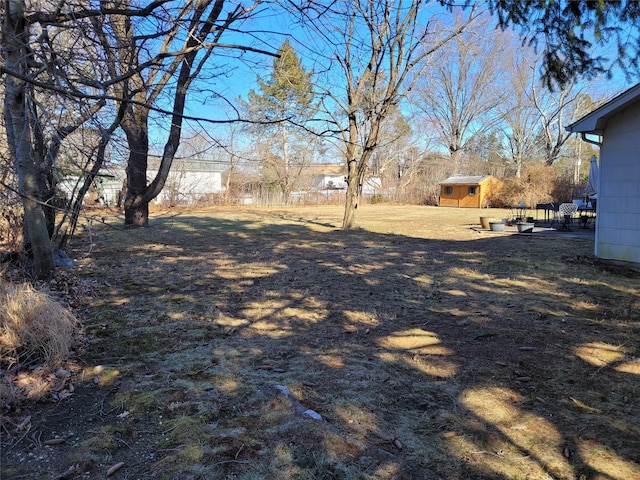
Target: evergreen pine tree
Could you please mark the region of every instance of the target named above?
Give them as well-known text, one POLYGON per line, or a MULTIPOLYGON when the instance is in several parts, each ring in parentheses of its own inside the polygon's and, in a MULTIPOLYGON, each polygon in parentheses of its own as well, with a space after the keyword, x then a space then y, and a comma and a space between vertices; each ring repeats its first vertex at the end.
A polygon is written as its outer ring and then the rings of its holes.
POLYGON ((248 112, 250 118, 256 122, 254 130, 260 135, 260 141, 269 151, 263 158, 265 162, 264 167, 273 175, 282 192, 286 204, 289 200, 290 194, 297 183, 303 168, 309 163, 309 156, 292 147, 292 136, 299 132, 299 127, 306 123, 315 111, 313 85, 311 80, 312 74, 305 69, 290 43, 286 40, 278 52, 278 57, 274 60, 271 73, 267 79, 257 78, 258 91, 250 90, 247 101, 244 105, 248 112))

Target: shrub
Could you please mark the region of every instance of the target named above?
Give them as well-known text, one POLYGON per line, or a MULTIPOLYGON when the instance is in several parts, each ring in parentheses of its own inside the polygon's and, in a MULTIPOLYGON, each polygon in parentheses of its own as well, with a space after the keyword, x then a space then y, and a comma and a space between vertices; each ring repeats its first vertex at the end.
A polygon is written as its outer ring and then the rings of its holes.
POLYGON ((375 194, 371 196, 370 200, 370 204, 374 205, 375 204, 379 204, 388 203, 388 199, 383 196, 384 195, 379 194, 375 194))
POLYGON ((554 201, 558 203, 571 202, 575 198, 581 198, 581 193, 584 189, 584 185, 577 185, 573 183, 573 178, 568 176, 559 176, 555 182, 553 192, 554 201))
POLYGON ((539 203, 547 203, 555 200, 553 195, 556 184, 556 173, 553 167, 549 167, 541 164, 531 164, 526 168, 521 177, 513 177, 506 180, 500 190, 496 195, 495 203, 504 206, 511 206, 520 204, 521 202, 528 206, 533 208, 539 203))

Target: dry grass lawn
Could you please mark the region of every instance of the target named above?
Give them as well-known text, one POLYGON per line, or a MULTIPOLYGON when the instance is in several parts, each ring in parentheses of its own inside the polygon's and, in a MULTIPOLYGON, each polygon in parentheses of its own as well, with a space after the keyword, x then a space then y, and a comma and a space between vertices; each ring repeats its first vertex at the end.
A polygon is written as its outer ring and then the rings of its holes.
MULTIPOLYGON (((593 240, 562 235, 514 235, 475 231, 482 210, 404 206, 362 206, 359 215, 361 231, 340 231, 342 206, 288 208, 238 208, 155 212, 149 229, 121 231, 121 218, 94 229, 70 252, 81 264, 76 270, 61 272, 58 283, 75 292, 75 313, 86 330, 86 343, 77 351, 73 395, 54 403, 32 406, 28 425, 22 425, 26 412, 14 412, 2 436, 2 479, 101 478, 159 479, 533 479, 627 480, 640 478, 640 279, 637 273, 604 267, 593 259, 593 240)), ((491 211, 501 218, 509 212, 491 211)))

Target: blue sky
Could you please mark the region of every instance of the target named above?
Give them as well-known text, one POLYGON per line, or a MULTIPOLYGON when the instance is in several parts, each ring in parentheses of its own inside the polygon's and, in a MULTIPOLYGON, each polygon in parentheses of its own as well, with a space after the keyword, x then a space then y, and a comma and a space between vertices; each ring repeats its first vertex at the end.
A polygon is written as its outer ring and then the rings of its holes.
MULTIPOLYGON (((188 102, 185 114, 215 120, 223 120, 234 115, 232 106, 239 96, 246 98, 248 91, 254 87, 257 75, 269 76, 273 58, 268 56, 246 53, 241 61, 222 56, 216 57, 212 60, 222 66, 221 71, 225 74, 201 84, 206 89, 201 93, 197 92, 198 86, 193 89, 188 97, 188 102), (219 97, 213 95, 214 91, 219 97)), ((265 8, 257 13, 255 18, 246 21, 238 28, 248 33, 226 35, 225 42, 249 45, 253 47, 275 52, 288 37, 308 68, 313 68, 313 59, 306 57, 305 47, 310 43, 308 30, 303 30, 292 21, 291 17, 282 12, 278 13, 265 8)), ((619 72, 615 72, 612 80, 600 79, 594 83, 591 90, 596 97, 609 97, 632 86, 635 82, 626 80, 619 72)), ((166 136, 161 131, 151 132, 155 142, 161 145, 166 136)), ((212 124, 202 124, 210 134, 215 135, 219 127, 212 124)), ((200 128, 188 121, 185 125, 192 128, 200 128)))

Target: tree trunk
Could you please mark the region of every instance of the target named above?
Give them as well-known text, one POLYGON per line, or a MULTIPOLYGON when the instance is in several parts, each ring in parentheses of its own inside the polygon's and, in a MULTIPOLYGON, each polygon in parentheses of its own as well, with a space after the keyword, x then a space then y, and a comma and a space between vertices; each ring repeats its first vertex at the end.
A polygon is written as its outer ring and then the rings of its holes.
POLYGON ((352 160, 349 164, 349 173, 347 182, 347 186, 343 227, 344 230, 354 230, 359 228, 356 215, 360 196, 356 168, 356 162, 352 160))
POLYGON ((348 163, 347 187, 345 203, 345 209, 343 221, 343 230, 355 230, 359 228, 357 220, 357 210, 362 190, 362 184, 364 177, 364 173, 366 170, 366 162, 364 169, 360 168, 363 158, 357 159, 352 158, 348 163))
POLYGON ((454 148, 450 149, 450 155, 452 162, 452 170, 454 175, 458 175, 462 174, 461 167, 461 155, 462 151, 459 149, 452 149, 454 148))
POLYGON ((362 150, 358 146, 358 129, 355 115, 350 115, 348 139, 346 152, 347 158, 347 189, 345 203, 345 211, 343 221, 343 230, 355 230, 359 228, 357 220, 357 210, 362 191, 362 186, 367 169, 368 164, 373 154, 374 150, 371 146, 377 138, 379 124, 374 124, 369 134, 366 144, 362 150))
MULTIPOLYGON (((29 91, 25 82, 7 75, 5 85, 5 125, 10 150, 14 157, 19 189, 23 203, 26 240, 31 250, 34 263, 34 276, 39 279, 49 279, 55 270, 52 247, 47 229, 47 224, 38 194, 38 172, 32 152, 30 121, 26 113, 29 108, 29 91)), ((8 69, 24 75, 28 74, 27 59, 27 33, 23 16, 24 2, 5 2, 5 14, 3 32, 6 65, 8 69)))
POLYGON ((224 198, 223 202, 225 206, 229 204, 229 200, 231 180, 232 175, 234 172, 234 156, 232 153, 231 157, 230 166, 227 175, 225 186, 224 198))
POLYGON ((283 174, 282 185, 284 205, 288 205, 290 202, 291 187, 290 182, 289 161, 288 144, 287 135, 287 131, 285 123, 283 121, 281 131, 282 142, 283 162, 283 174))
POLYGON ((515 164, 516 168, 515 173, 516 178, 521 178, 522 172, 523 163, 522 159, 519 155, 513 160, 515 160, 515 164))
MULTIPOLYGON (((167 85, 166 78, 158 80, 156 84, 148 84, 149 78, 143 79, 142 72, 129 79, 129 88, 134 87, 133 92, 138 105, 130 104, 121 126, 126 133, 130 152, 127 168, 128 183, 125 204, 125 226, 133 227, 148 226, 149 204, 162 190, 166 181, 176 152, 180 144, 184 110, 188 89, 201 70, 205 61, 212 53, 212 47, 207 47, 202 59, 196 63, 196 58, 207 38, 213 31, 216 41, 228 27, 229 23, 247 12, 240 6, 236 7, 234 14, 230 14, 223 26, 217 27, 216 22, 221 14, 225 3, 224 0, 206 0, 201 2, 195 2, 190 14, 189 27, 190 31, 184 46, 185 54, 177 56, 170 70, 178 72, 173 95, 173 106, 169 133, 157 173, 149 185, 147 184, 149 113, 147 105, 151 105, 167 85)), ((133 22, 123 16, 117 24, 117 35, 122 43, 128 47, 125 51, 123 69, 135 68, 140 60, 137 56, 140 48, 135 45, 137 38, 132 28, 133 22)))
POLYGON ((128 196, 125 202, 125 226, 134 227, 144 227, 148 226, 148 221, 149 211, 148 202, 144 201, 142 195, 138 195, 134 197, 128 196))
POLYGON ((343 222, 343 229, 348 230, 354 230, 359 228, 356 218, 358 203, 361 198, 363 184, 368 167, 376 148, 380 130, 380 126, 384 116, 370 119, 370 126, 366 141, 362 149, 358 145, 359 131, 356 117, 352 113, 349 120, 350 127, 349 127, 347 147, 346 151, 347 157, 347 189, 345 203, 345 212, 343 222))
POLYGON ((126 167, 127 179, 126 197, 124 202, 125 226, 132 227, 143 227, 148 226, 149 202, 147 187, 148 148, 149 144, 147 128, 147 114, 142 112, 139 109, 128 113, 122 123, 122 128, 126 133, 128 144, 130 149, 128 162, 126 167))
MULTIPOLYGON (((55 185, 53 173, 53 164, 48 162, 50 158, 46 152, 44 133, 36 111, 32 111, 29 118, 32 138, 32 153, 37 170, 39 197, 42 202, 41 206, 44 215, 48 233, 50 239, 53 238, 55 227, 55 185)), ((29 88, 29 95, 33 98, 33 88, 29 88)))

